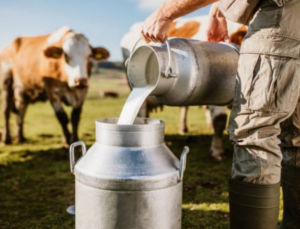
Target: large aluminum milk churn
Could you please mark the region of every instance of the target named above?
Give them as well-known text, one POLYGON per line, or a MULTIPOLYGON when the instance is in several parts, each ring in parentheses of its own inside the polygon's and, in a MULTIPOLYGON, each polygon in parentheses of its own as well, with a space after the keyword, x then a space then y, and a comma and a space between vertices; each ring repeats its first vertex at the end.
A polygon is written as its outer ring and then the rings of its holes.
POLYGON ((239 55, 239 49, 237 45, 226 43, 215 43, 179 38, 174 38, 166 41, 166 44, 160 46, 152 45, 142 45, 135 49, 134 47, 130 57, 126 62, 128 79, 132 88, 141 87, 153 87, 154 89, 151 94, 155 96, 161 104, 172 106, 199 105, 223 105, 228 104, 233 100, 235 89, 237 68, 239 55))
POLYGON ((134 125, 117 125, 117 117, 96 120, 96 141, 86 153, 83 141, 73 143, 70 148, 70 158, 71 170, 76 179, 75 202, 76 206, 75 223, 77 229, 181 229, 182 182, 188 148, 184 147, 180 162, 164 143, 164 121, 152 119, 136 118, 134 125), (75 163, 74 148, 78 146, 82 146, 83 156, 75 163))

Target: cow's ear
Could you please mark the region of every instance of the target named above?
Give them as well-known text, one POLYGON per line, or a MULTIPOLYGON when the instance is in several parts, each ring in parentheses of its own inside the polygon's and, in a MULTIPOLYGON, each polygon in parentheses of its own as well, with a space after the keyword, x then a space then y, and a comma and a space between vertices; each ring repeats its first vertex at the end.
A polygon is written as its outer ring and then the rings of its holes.
POLYGON ((239 46, 241 46, 242 43, 244 38, 245 37, 247 32, 245 31, 239 31, 235 33, 230 36, 229 41, 231 43, 233 43, 239 46))
POLYGON ((108 50, 102 47, 95 47, 97 48, 92 48, 92 55, 91 57, 96 60, 99 61, 108 59, 110 56, 110 54, 108 50))
POLYGON ((63 53, 63 49, 58 47, 52 46, 48 47, 48 48, 44 50, 44 55, 48 58, 52 58, 57 59, 61 57, 63 53))

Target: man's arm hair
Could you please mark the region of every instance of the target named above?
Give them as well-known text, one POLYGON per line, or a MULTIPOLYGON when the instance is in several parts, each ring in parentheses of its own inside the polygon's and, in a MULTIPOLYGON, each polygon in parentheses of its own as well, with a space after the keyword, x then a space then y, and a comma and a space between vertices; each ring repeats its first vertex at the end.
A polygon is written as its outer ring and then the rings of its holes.
POLYGON ((173 20, 177 18, 188 14, 194 11, 210 4, 217 1, 218 0, 167 0, 158 10, 165 18, 173 21, 173 20))

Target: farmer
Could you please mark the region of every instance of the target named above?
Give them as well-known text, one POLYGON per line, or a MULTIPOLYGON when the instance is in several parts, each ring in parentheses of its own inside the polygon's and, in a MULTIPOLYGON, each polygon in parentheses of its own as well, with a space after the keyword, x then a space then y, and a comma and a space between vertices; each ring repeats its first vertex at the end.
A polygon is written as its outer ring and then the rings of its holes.
MULTIPOLYGON (((230 229, 275 229, 278 219, 280 179, 283 188, 284 202, 284 212, 283 221, 280 229, 300 229, 300 102, 299 98, 300 70, 300 0, 222 0, 214 4, 210 13, 210 20, 207 32, 207 40, 216 42, 228 40, 225 18, 248 25, 248 31, 241 48, 238 69, 236 90, 228 130, 230 138, 234 145, 232 172, 229 182, 230 210, 230 229)), ((164 42, 168 30, 173 20, 216 1, 212 0, 168 0, 144 21, 141 33, 146 42, 164 42)))

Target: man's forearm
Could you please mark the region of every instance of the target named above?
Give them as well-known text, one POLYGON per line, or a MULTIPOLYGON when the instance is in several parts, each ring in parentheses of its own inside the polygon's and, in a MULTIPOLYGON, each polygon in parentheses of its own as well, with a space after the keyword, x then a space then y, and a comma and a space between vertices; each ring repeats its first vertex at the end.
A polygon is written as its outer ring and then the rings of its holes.
POLYGON ((167 19, 172 20, 190 13, 198 9, 217 1, 218 0, 167 0, 157 11, 157 12, 161 17, 165 17, 167 19))

